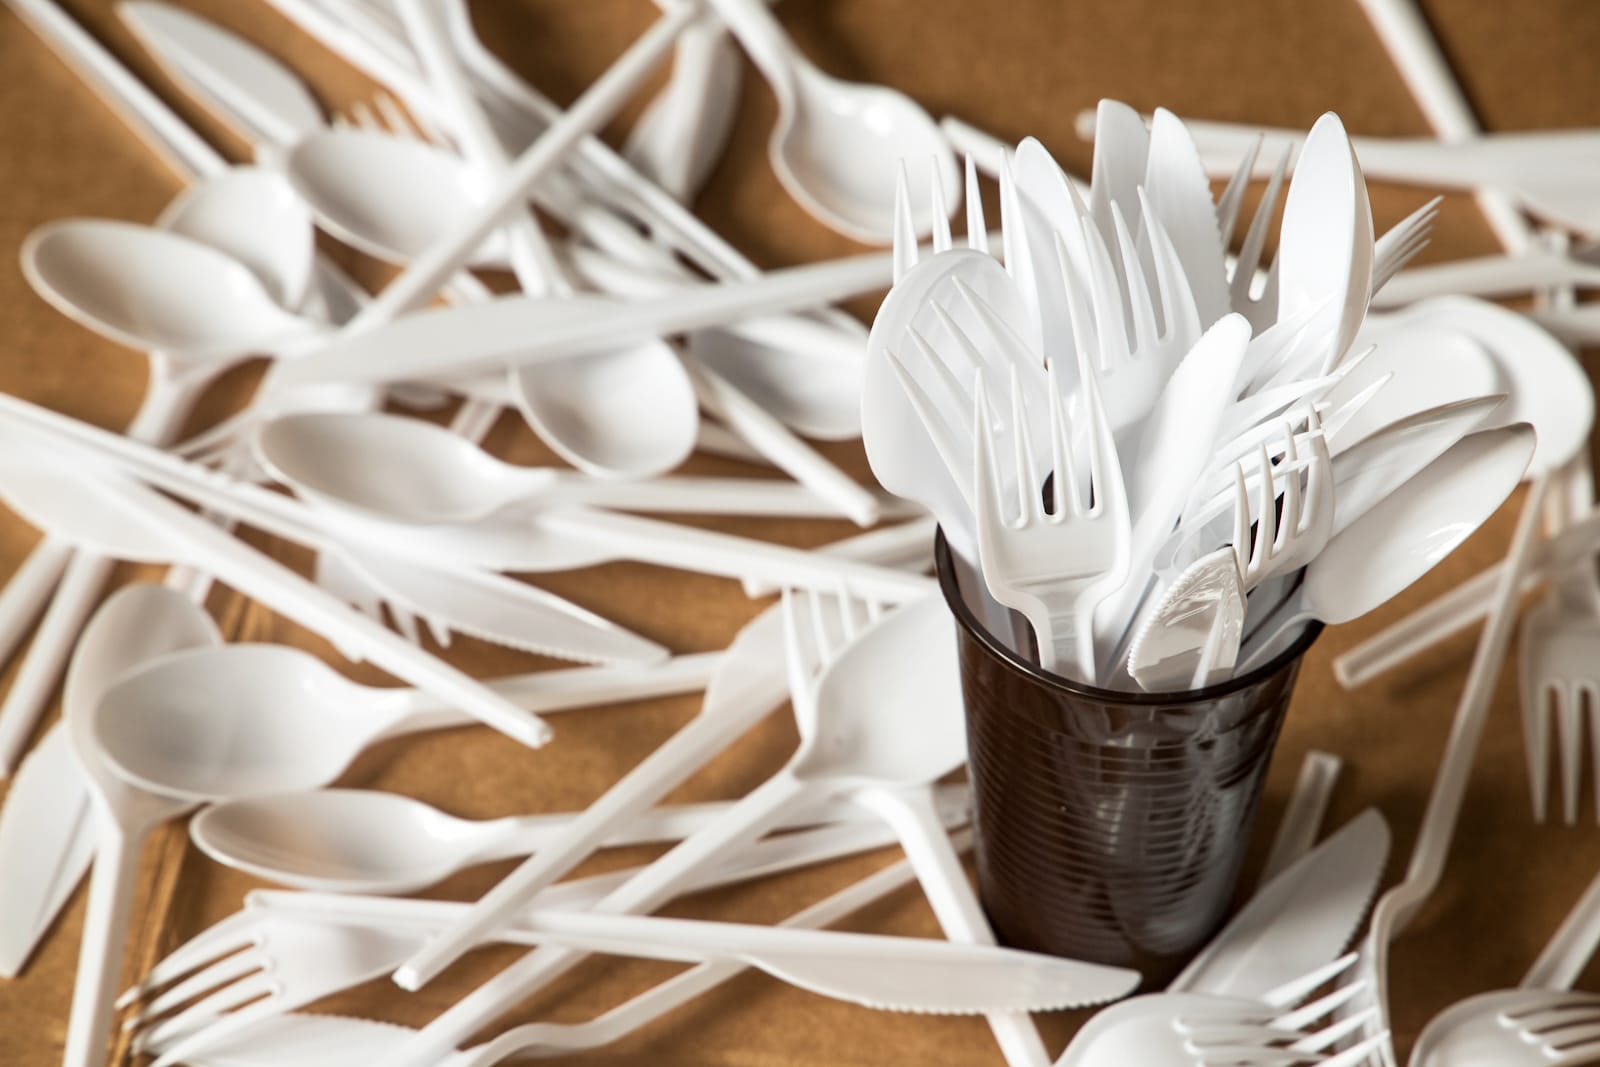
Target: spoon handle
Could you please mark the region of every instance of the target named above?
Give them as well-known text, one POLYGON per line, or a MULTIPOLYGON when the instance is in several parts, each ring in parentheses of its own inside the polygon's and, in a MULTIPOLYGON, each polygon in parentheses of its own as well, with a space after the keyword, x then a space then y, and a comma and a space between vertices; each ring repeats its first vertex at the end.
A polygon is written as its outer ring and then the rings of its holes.
MULTIPOLYGON (((803 486, 775 479, 672 476, 623 482, 593 478, 562 471, 552 484, 541 478, 532 483, 534 494, 566 502, 629 512, 776 517, 827 518, 838 517, 838 508, 819 494, 803 486)), ((910 511, 903 501, 880 491, 871 493, 852 481, 852 489, 865 494, 875 511, 904 515, 910 511)))
POLYGON ((795 102, 795 66, 810 63, 794 46, 779 21, 760 0, 708 0, 708 5, 727 26, 754 64, 758 67, 778 98, 780 109, 792 108, 795 102))
POLYGON ((97 811, 97 849, 91 878, 62 1067, 101 1067, 105 1062, 114 1000, 121 972, 122 959, 143 834, 128 835, 103 811, 97 811))
MULTIPOLYGON (((974 945, 995 945, 995 937, 936 808, 931 787, 917 787, 909 789, 869 788, 855 795, 854 799, 882 816, 896 833, 942 928, 951 941, 974 945)), ((1052 1061, 1032 1020, 1023 1013, 993 1013, 986 1018, 1010 1067, 1047 1067, 1052 1061)))

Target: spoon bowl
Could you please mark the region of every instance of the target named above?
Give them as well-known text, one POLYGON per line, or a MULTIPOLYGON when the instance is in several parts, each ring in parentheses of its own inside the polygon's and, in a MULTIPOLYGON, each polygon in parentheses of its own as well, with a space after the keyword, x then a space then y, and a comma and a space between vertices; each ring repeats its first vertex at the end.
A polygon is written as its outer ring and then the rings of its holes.
POLYGON ((554 472, 546 469, 519 469, 495 458, 461 436, 423 420, 379 413, 309 413, 278 417, 257 429, 255 452, 265 468, 279 481, 375 519, 431 525, 467 524, 488 517, 521 498, 553 485, 554 472))
POLYGON ((904 160, 914 224, 922 235, 933 229, 933 183, 936 179, 953 209, 959 203, 960 171, 939 126, 924 109, 902 93, 889 88, 848 82, 830 76, 803 62, 795 67, 795 103, 782 113, 769 142, 769 161, 786 190, 805 210, 837 232, 864 243, 887 244, 892 238, 894 188, 904 160))
POLYGON ((369 743, 411 732, 466 724, 474 720, 406 692, 389 693, 350 682, 313 656, 281 646, 240 644, 167 656, 126 677, 108 690, 92 725, 94 736, 118 774, 141 787, 194 801, 209 801, 310 789, 332 782, 369 743))
MULTIPOLYGON (((284 170, 288 180, 325 230, 359 251, 395 265, 405 265, 428 249, 441 234, 459 226, 484 200, 489 189, 476 173, 448 151, 415 139, 371 131, 341 129, 316 132, 298 142, 288 153, 284 170)), ((509 256, 501 230, 496 232, 468 263, 475 268, 507 269, 509 256)))
POLYGON ((252 270, 222 252, 174 233, 116 221, 74 219, 50 223, 31 232, 22 246, 22 268, 31 287, 64 314, 101 335, 128 347, 159 350, 191 362, 227 361, 305 339, 317 332, 316 324, 281 309, 252 270))
POLYGON ((436 883, 473 861, 496 858, 491 846, 502 838, 490 825, 459 819, 421 802, 396 794, 375 791, 331 789, 296 792, 236 800, 208 808, 191 821, 190 836, 197 847, 217 861, 260 877, 313 891, 385 894, 414 892, 436 883))
POLYGON ((777 20, 759 0, 712 0, 711 5, 766 77, 777 99, 779 115, 767 147, 771 166, 790 196, 815 218, 841 234, 866 243, 887 244, 893 239, 895 187, 904 160, 916 232, 926 235, 934 226, 932 206, 936 201, 958 207, 962 177, 950 144, 933 118, 906 95, 886 87, 848 82, 826 75, 797 50, 777 20), (948 196, 936 199, 932 182, 937 181, 948 196))
POLYGON ((300 308, 310 289, 315 259, 313 220, 307 206, 281 173, 255 166, 232 167, 192 185, 172 201, 158 218, 156 226, 219 250, 247 267, 258 278, 273 300, 282 308, 300 308))

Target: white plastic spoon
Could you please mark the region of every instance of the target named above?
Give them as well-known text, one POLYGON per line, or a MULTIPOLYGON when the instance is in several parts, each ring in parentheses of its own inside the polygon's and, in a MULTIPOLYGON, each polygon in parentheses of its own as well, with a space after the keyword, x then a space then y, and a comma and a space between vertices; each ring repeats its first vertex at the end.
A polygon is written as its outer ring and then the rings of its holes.
MULTIPOLYGON (((527 570, 560 569, 623 558, 744 580, 753 579, 831 591, 843 584, 860 595, 896 602, 925 594, 931 587, 927 579, 876 566, 678 524, 584 507, 553 499, 537 511, 487 521, 523 546, 527 570)), ((476 526, 454 525, 504 506, 508 498, 491 481, 496 477, 492 459, 460 451, 461 444, 446 440, 440 431, 417 430, 389 421, 361 419, 347 424, 362 431, 341 438, 341 463, 328 464, 315 444, 287 449, 282 438, 273 437, 269 459, 280 477, 300 494, 342 508, 350 520, 406 526, 424 537, 431 531, 447 545, 452 530, 474 531, 476 526), (390 452, 371 446, 389 432, 411 444, 440 450, 428 476, 411 478, 390 452), (374 472, 358 478, 346 476, 359 466, 374 472), (447 475, 448 464, 459 464, 457 473, 447 475)), ((318 426, 337 425, 340 420, 317 422, 318 426)))
MULTIPOLYGON (((190 822, 190 837, 205 854, 226 865, 279 884, 320 892, 398 894, 417 892, 469 866, 501 859, 527 856, 559 840, 582 813, 541 814, 480 821, 456 818, 420 801, 384 791, 327 789, 232 800, 209 808, 190 822)), ((607 847, 682 840, 721 814, 729 801, 652 808, 620 827, 604 840, 607 847)), ((780 829, 792 829, 864 816, 847 805, 834 803, 797 812, 780 829)), ((946 824, 966 801, 964 787, 941 793, 941 821, 946 824)))
POLYGON ((933 228, 931 184, 926 160, 932 160, 944 190, 959 190, 960 171, 952 151, 934 119, 902 93, 885 87, 850 83, 825 74, 797 50, 775 18, 759 0, 710 0, 710 5, 725 22, 772 87, 780 112, 769 142, 769 161, 786 190, 808 213, 836 231, 863 242, 889 244, 894 232, 893 202, 896 179, 903 160, 915 161, 911 172, 920 176, 911 191, 918 234, 933 228))
POLYGON ((377 741, 419 732, 470 725, 476 721, 445 702, 414 690, 384 690, 353 684, 317 659, 275 646, 243 644, 165 658, 125 677, 110 693, 117 712, 96 717, 93 732, 109 763, 127 780, 164 794, 206 801, 309 789, 330 783, 364 749, 377 741))
POLYGON ((1348 350, 1362 322, 1370 294, 1374 255, 1374 231, 1364 178, 1340 119, 1332 111, 1320 117, 1305 139, 1285 203, 1277 264, 1279 289, 1278 318, 1281 322, 1306 311, 1336 316, 1322 370, 1331 370, 1348 350))
POLYGON ((837 511, 803 487, 779 480, 669 477, 624 483, 598 480, 554 468, 517 466, 500 461, 472 443, 432 423, 413 418, 370 412, 287 415, 265 424, 256 432, 256 454, 269 473, 288 484, 319 487, 318 492, 340 500, 364 500, 377 512, 396 520, 424 523, 473 523, 517 505, 576 503, 632 511, 830 517, 837 511))
POLYGON ((297 309, 304 303, 311 286, 315 256, 313 219, 306 205, 280 172, 252 166, 231 167, 192 186, 173 200, 157 219, 156 226, 223 252, 248 268, 261 282, 272 299, 280 308, 297 309))
POLYGON ((253 271, 229 256, 198 241, 143 226, 114 221, 81 219, 53 222, 32 232, 23 245, 23 268, 31 286, 65 314, 103 336, 132 348, 159 350, 189 360, 232 359, 304 342, 318 335, 321 327, 280 307, 253 271))
POLYGON ((1242 660, 1240 671, 1248 671, 1273 658, 1310 620, 1343 623, 1367 614, 1412 584, 1479 528, 1517 486, 1534 455, 1535 433, 1528 424, 1516 424, 1467 436, 1332 539, 1305 570, 1302 585, 1249 636, 1252 649, 1242 660))
POLYGON ((683 203, 690 204, 720 159, 733 128, 742 86, 742 60, 722 23, 710 12, 679 37, 671 77, 666 87, 653 98, 628 136, 622 155, 646 176, 683 203))
POLYGON ((112 772, 93 736, 92 723, 102 715, 112 717, 120 709, 105 696, 127 669, 161 654, 220 643, 220 635, 209 617, 185 598, 160 586, 135 585, 110 597, 85 629, 69 668, 64 699, 64 720, 88 788, 96 831, 96 851, 63 1062, 64 1067, 99 1067, 104 1061, 141 845, 150 830, 187 809, 191 804, 131 786, 112 772))

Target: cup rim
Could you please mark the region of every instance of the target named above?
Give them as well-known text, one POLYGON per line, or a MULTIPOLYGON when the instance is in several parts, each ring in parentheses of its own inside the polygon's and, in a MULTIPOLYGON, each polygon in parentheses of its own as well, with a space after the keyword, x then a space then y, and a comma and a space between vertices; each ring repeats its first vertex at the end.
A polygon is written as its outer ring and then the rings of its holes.
POLYGON ((952 552, 941 526, 936 528, 934 542, 935 569, 939 585, 947 606, 963 630, 1011 669, 1025 676, 1035 685, 1065 693, 1076 698, 1129 706, 1157 708, 1216 700, 1248 689, 1272 677, 1303 655, 1321 634, 1325 626, 1319 621, 1312 621, 1293 644, 1273 659, 1248 673, 1204 688, 1158 693, 1106 689, 1080 682, 1048 671, 1024 658, 1002 643, 972 614, 958 588, 951 563, 952 552))

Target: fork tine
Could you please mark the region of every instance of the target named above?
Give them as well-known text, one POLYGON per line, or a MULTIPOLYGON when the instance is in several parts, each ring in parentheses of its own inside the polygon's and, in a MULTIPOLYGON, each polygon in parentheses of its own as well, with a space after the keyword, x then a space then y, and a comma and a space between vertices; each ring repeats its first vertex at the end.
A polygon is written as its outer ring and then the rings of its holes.
POLYGON ((1277 1028, 1288 1031, 1304 1032, 1314 1023, 1331 1015, 1354 1000, 1369 988, 1365 981, 1355 981, 1341 987, 1324 996, 1278 1018, 1272 1024, 1277 1028))
POLYGON ((1297 1051, 1316 1053, 1324 1052, 1350 1037, 1364 1031, 1368 1025, 1379 1019, 1381 1013, 1377 1007, 1373 1006, 1340 1019, 1336 1019, 1323 1028, 1294 1043, 1291 1047, 1297 1051))
POLYGON ((918 243, 911 211, 906 168, 903 159, 897 172, 893 222, 893 281, 898 284, 919 259, 918 243))
POLYGON ((1046 518, 1042 496, 1042 484, 1031 448, 1032 435, 1017 367, 1011 366, 1009 377, 1009 389, 1011 401, 1011 420, 1010 424, 1020 512, 1025 518, 1030 515, 1036 520, 1042 521, 1046 518))
POLYGON ((982 515, 990 515, 1000 523, 1010 523, 1001 494, 991 421, 985 394, 984 377, 981 372, 975 372, 974 392, 974 494, 980 519, 978 525, 980 532, 987 526, 982 520, 982 515))
POLYGON ((1241 578, 1248 577, 1249 561, 1248 555, 1250 544, 1250 508, 1243 462, 1234 464, 1235 481, 1234 494, 1234 529, 1232 546, 1234 551, 1235 561, 1241 578))
POLYGON ((259 951, 245 951, 223 959, 177 983, 147 1003, 125 1021, 123 1030, 145 1030, 159 1019, 189 1002, 208 994, 224 990, 241 979, 264 970, 267 961, 259 951))
POLYGON ((932 249, 935 254, 948 251, 953 247, 948 202, 943 184, 938 159, 931 159, 929 164, 930 176, 930 190, 932 221, 932 249))
MULTIPOLYGON (((1084 368, 1091 365, 1100 365, 1104 358, 1099 349, 1098 332, 1082 288, 1069 282, 1063 286, 1063 295, 1067 304, 1074 345, 1080 376, 1084 375, 1084 368)), ((1070 278, 1069 270, 1071 253, 1062 234, 1056 233, 1055 238, 1057 256, 1064 278, 1070 278)), ((1080 226, 1093 227, 1092 220, 1080 220, 1080 226)))
POLYGON ((1292 425, 1285 423, 1284 464, 1288 471, 1283 492, 1284 502, 1274 545, 1275 551, 1281 551, 1287 547, 1290 539, 1303 530, 1302 515, 1301 476, 1290 466, 1298 463, 1299 457, 1295 444, 1295 432, 1292 425))
POLYGON ((1011 154, 1009 150, 1002 156, 999 174, 1002 242, 1002 254, 1007 272, 1018 284, 1031 284, 1033 273, 1026 233, 1027 224, 1011 163, 1011 154))
POLYGON ((1039 360, 1016 329, 967 283, 959 278, 953 278, 952 283, 965 304, 984 327, 1000 356, 1012 367, 1025 366, 1039 366, 1039 360))
MULTIPOLYGON (((811 690, 812 661, 802 637, 803 624, 800 615, 802 607, 798 602, 800 596, 793 588, 785 587, 780 594, 780 612, 783 623, 786 667, 792 701, 799 701, 806 698, 811 690)), ((809 614, 809 603, 803 607, 809 614)), ((809 625, 809 618, 804 625, 809 625)))
POLYGON ((252 947, 256 942, 247 932, 252 931, 257 921, 257 913, 245 909, 203 931, 155 963, 140 981, 123 992, 114 1004, 119 1009, 124 1009, 151 993, 177 980, 252 947))
POLYGON ((1555 714, 1552 706, 1559 698, 1553 685, 1543 684, 1533 662, 1534 649, 1525 630, 1521 640, 1520 655, 1523 690, 1520 709, 1524 736, 1524 752, 1527 774, 1532 793, 1532 805, 1536 822, 1543 824, 1548 819, 1550 748, 1550 724, 1555 714))
POLYGON ((1119 204, 1111 203, 1112 222, 1121 260, 1125 265, 1132 265, 1125 270, 1124 293, 1133 327, 1135 351, 1147 351, 1159 341, 1155 310, 1144 272, 1139 266, 1139 256, 1119 204))
POLYGON ((965 159, 965 175, 966 235, 968 248, 986 254, 990 252, 987 226, 985 219, 977 168, 972 153, 967 153, 965 159))
POLYGON ((1587 717, 1591 754, 1591 772, 1594 777, 1592 787, 1594 791, 1595 815, 1596 821, 1600 823, 1600 686, 1585 682, 1580 688, 1580 695, 1587 699, 1587 717))
POLYGON ((1264 140, 1264 135, 1259 135, 1244 155, 1239 166, 1230 179, 1217 203, 1218 229, 1225 246, 1231 243, 1241 209, 1244 195, 1250 183, 1264 140))
POLYGON ((1285 1010, 1304 999, 1307 995, 1348 971, 1360 961, 1360 953, 1352 952, 1330 963, 1272 989, 1262 995, 1260 999, 1274 1009, 1285 1010))
POLYGON ((909 370, 893 350, 888 350, 889 364, 948 472, 970 506, 972 506, 968 458, 960 442, 972 439, 972 433, 958 436, 918 379, 909 370))
POLYGON ((1103 373, 1113 371, 1113 364, 1125 361, 1130 355, 1124 312, 1115 269, 1105 242, 1091 220, 1084 220, 1084 235, 1090 261, 1090 296, 1098 342, 1099 371, 1103 373))
POLYGON ((1165 227, 1149 203, 1145 191, 1141 188, 1139 192, 1145 224, 1144 232, 1150 242, 1161 314, 1162 337, 1184 351, 1198 341, 1203 331, 1198 309, 1180 257, 1165 227))
POLYGON ((386 92, 378 91, 373 98, 373 108, 387 130, 397 136, 419 140, 427 139, 412 118, 393 96, 386 92))
POLYGON ((163 1049, 152 1066, 179 1063, 199 1048, 209 1045, 266 1017, 282 1013, 300 1005, 279 996, 270 975, 262 973, 244 979, 217 992, 180 1013, 143 1031, 134 1042, 140 1052, 163 1049))
POLYGON ((1046 362, 1046 372, 1050 415, 1051 469, 1053 473, 1053 512, 1056 516, 1083 515, 1089 510, 1090 502, 1085 499, 1080 485, 1070 441, 1071 432, 1065 409, 1065 401, 1055 359, 1046 362))
POLYGON ((1269 559, 1275 542, 1277 529, 1275 477, 1267 447, 1263 444, 1259 450, 1258 462, 1261 474, 1258 486, 1258 503, 1257 526, 1250 564, 1251 571, 1258 573, 1269 559))
POLYGON ((1241 245, 1230 281, 1230 301, 1234 307, 1242 307, 1249 299, 1250 289, 1260 262, 1270 225, 1276 214, 1289 159, 1287 150, 1277 164, 1262 195, 1241 245))
MULTIPOLYGON (((913 324, 906 328, 914 349, 939 386, 941 397, 949 407, 941 407, 941 410, 959 410, 959 414, 964 416, 967 397, 961 381, 922 332, 913 324)), ((951 334, 958 350, 968 365, 961 368, 962 373, 969 374, 983 365, 967 337, 942 309, 934 305, 936 316, 951 334)))

